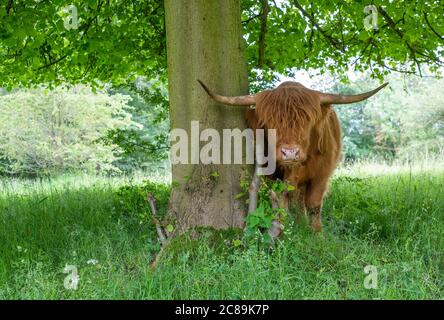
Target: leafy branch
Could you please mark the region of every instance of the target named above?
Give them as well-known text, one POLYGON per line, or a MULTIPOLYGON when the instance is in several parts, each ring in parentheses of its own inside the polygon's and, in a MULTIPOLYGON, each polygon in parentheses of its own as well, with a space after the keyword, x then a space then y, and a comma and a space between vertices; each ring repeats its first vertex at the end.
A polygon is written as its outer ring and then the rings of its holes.
POLYGON ((265 39, 267 31, 267 25, 268 15, 270 11, 270 6, 269 8, 268 0, 261 0, 261 4, 262 6, 260 16, 259 14, 260 24, 259 42, 258 49, 258 67, 260 68, 264 65, 265 61, 265 54, 266 44, 265 39))
POLYGON ((395 22, 381 6, 380 7, 379 5, 378 10, 386 21, 388 25, 398 36, 405 44, 409 50, 411 54, 411 56, 418 68, 419 73, 421 74, 420 61, 417 57, 417 55, 419 55, 425 58, 430 61, 432 61, 440 65, 444 65, 443 64, 438 58, 430 56, 424 52, 420 51, 407 40, 402 30, 397 27, 395 22))
POLYGON ((321 27, 314 17, 314 15, 309 14, 302 6, 297 0, 293 0, 293 3, 296 8, 302 13, 302 15, 306 17, 311 23, 322 35, 334 48, 342 52, 344 52, 344 46, 341 42, 330 35, 321 27))
POLYGON ((440 35, 436 30, 431 24, 429 20, 428 21, 428 16, 426 12, 424 12, 424 18, 426 23, 430 29, 440 40, 444 42, 444 36, 440 35))

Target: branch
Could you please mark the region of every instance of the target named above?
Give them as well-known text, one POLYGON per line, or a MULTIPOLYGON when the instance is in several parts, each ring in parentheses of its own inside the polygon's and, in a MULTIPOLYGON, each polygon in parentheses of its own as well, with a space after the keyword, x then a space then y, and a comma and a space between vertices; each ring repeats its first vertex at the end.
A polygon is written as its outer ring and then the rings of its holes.
POLYGON ((165 235, 165 232, 160 222, 157 218, 157 210, 156 201, 154 197, 151 193, 147 193, 147 199, 150 205, 152 213, 153 220, 155 224, 158 237, 161 243, 161 247, 159 252, 158 252, 154 258, 150 263, 150 268, 151 270, 155 270, 161 259, 165 251, 165 248, 169 245, 171 238, 167 238, 165 235))
MULTIPOLYGON (((272 225, 268 231, 268 233, 273 241, 282 233, 283 227, 279 220, 273 220, 272 225)), ((272 208, 275 209, 279 209, 279 200, 276 194, 272 189, 269 193, 272 204, 272 208)))
POLYGON ((398 35, 401 40, 403 40, 406 45, 410 51, 413 59, 417 66, 420 73, 421 75, 421 70, 420 63, 417 59, 416 56, 417 50, 413 47, 412 47, 408 41, 404 40, 404 36, 403 32, 398 28, 397 29, 396 24, 393 20, 381 6, 380 7, 379 5, 378 10, 387 22, 387 23, 392 30, 398 35))
POLYGON ((102 5, 105 3, 103 2, 99 0, 99 1, 96 8, 97 12, 94 16, 89 18, 84 25, 80 26, 78 29, 78 30, 83 32, 81 39, 82 39, 85 37, 89 30, 92 25, 92 23, 95 19, 96 21, 96 23, 102 7, 102 5))
POLYGON ((344 52, 343 45, 337 40, 328 34, 317 22, 314 18, 314 16, 310 15, 300 4, 297 0, 293 0, 294 5, 303 15, 304 16, 310 20, 310 21, 323 36, 330 42, 333 47, 342 52, 344 52))
POLYGON ((65 59, 68 55, 67 54, 63 56, 46 64, 42 66, 37 69, 38 70, 44 69, 56 64, 65 59))
MULTIPOLYGON (((311 52, 313 48, 313 42, 314 32, 313 23, 314 22, 310 21, 312 26, 311 25, 310 36, 308 42, 310 49, 311 52)), ((311 11, 310 15, 311 15, 314 20, 314 16, 312 6, 314 4, 310 3, 310 7, 311 11)))
POLYGON ((156 216, 157 216, 157 209, 155 197, 150 193, 147 194, 147 199, 149 203, 151 208, 153 221, 154 221, 158 236, 163 248, 167 242, 163 229, 159 221, 156 216))
POLYGON ((379 5, 378 10, 384 18, 386 21, 389 27, 398 35, 401 40, 403 40, 406 45, 410 51, 413 59, 417 66, 420 73, 421 74, 420 62, 417 58, 417 54, 423 57, 440 65, 444 65, 443 64, 440 60, 435 57, 432 57, 420 51, 419 51, 414 47, 406 40, 404 38, 404 33, 400 29, 396 27, 396 23, 394 21, 388 14, 381 6, 380 7, 379 5))
MULTIPOLYGON (((286 190, 280 194, 279 193, 279 197, 273 190, 270 190, 269 194, 271 199, 272 207, 274 210, 283 209, 288 212, 288 208, 285 204, 285 199, 288 195, 288 190, 286 190)), ((278 219, 273 220, 272 225, 268 231, 268 233, 273 241, 279 237, 281 235, 284 228, 283 224, 280 221, 278 216, 278 219)))
POLYGON ((258 15, 255 15, 247 19, 242 21, 242 24, 247 24, 251 21, 259 17, 260 15, 261 14, 256 14, 258 15))
POLYGON ((444 36, 442 36, 435 30, 431 24, 428 19, 428 17, 426 12, 424 12, 424 17, 426 22, 428 26, 431 30, 440 40, 444 42, 444 36))
POLYGON ((268 0, 261 0, 262 8, 260 15, 259 15, 261 27, 259 35, 258 48, 258 66, 259 68, 263 66, 265 61, 265 49, 266 47, 265 38, 267 31, 267 25, 268 15, 270 10, 268 2, 268 0))
POLYGON ((11 9, 13 4, 13 0, 8 0, 7 4, 6 5, 6 14, 9 15, 11 9))
POLYGON ((254 212, 257 208, 258 199, 258 195, 260 184, 260 179, 258 173, 259 169, 259 165, 256 163, 252 181, 249 187, 249 204, 248 213, 254 212))

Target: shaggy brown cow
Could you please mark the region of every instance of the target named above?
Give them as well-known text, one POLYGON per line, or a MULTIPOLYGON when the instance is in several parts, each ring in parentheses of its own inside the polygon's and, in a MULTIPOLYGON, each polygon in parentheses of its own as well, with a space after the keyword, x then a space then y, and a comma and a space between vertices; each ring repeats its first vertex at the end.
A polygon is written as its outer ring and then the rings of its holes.
POLYGON ((356 95, 347 95, 328 94, 309 89, 296 82, 285 82, 274 89, 263 91, 254 95, 231 97, 221 96, 210 91, 203 83, 199 81, 211 98, 220 103, 228 105, 248 106, 255 105, 255 109, 246 109, 246 118, 250 128, 276 129, 277 139, 276 143, 277 177, 282 179, 295 186, 298 192, 291 195, 291 199, 296 199, 299 204, 298 220, 306 216, 308 210, 313 230, 318 231, 322 230, 321 211, 324 196, 327 190, 329 179, 341 158, 341 136, 340 125, 336 114, 332 107, 333 104, 346 104, 359 102, 369 98, 385 87, 387 83, 372 91, 356 95))

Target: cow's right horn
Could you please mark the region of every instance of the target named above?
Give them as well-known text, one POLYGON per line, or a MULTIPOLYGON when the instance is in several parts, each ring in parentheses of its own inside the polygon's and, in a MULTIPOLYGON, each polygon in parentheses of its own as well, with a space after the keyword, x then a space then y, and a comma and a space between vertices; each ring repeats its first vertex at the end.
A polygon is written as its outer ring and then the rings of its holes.
POLYGON ((371 91, 360 94, 354 95, 344 95, 336 94, 320 93, 320 100, 321 104, 347 104, 359 102, 367 99, 374 95, 382 89, 388 85, 388 83, 386 83, 371 91))
POLYGON ((255 95, 233 96, 229 97, 216 94, 211 91, 210 90, 202 81, 198 80, 198 81, 203 88, 211 98, 217 102, 227 105, 247 106, 254 105, 255 105, 256 101, 255 95))

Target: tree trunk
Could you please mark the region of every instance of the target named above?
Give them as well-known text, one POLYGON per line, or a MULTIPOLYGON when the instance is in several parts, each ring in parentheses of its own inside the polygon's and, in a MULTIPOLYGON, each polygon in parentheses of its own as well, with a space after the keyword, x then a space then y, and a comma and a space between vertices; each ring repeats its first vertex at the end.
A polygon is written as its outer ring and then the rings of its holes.
MULTIPOLYGON (((171 129, 180 128, 186 131, 191 141, 191 121, 199 121, 200 132, 208 127, 219 131, 222 146, 222 129, 238 128, 242 130, 246 128, 243 112, 243 108, 218 105, 211 100, 197 82, 198 78, 217 92, 227 95, 237 95, 246 94, 248 90, 247 68, 243 50, 244 44, 242 36, 240 4, 238 0, 165 0, 168 64, 171 129)), ((176 224, 179 231, 198 226, 209 226, 217 229, 242 226, 245 209, 244 200, 235 200, 236 195, 240 192, 240 179, 249 168, 245 165, 225 164, 215 164, 206 165, 200 164, 174 164, 172 169, 173 189, 170 200, 170 213, 176 220, 176 224)), ((222 162, 223 151, 221 146, 220 153, 222 162)), ((200 147, 208 142, 200 142, 200 147)), ((188 153, 191 159, 190 146, 188 153)))

